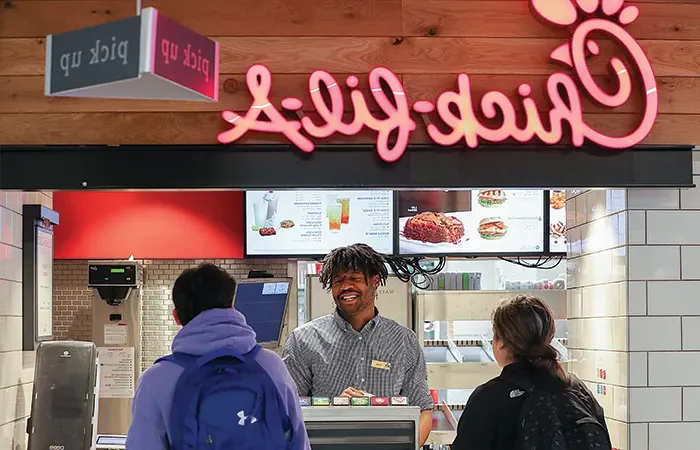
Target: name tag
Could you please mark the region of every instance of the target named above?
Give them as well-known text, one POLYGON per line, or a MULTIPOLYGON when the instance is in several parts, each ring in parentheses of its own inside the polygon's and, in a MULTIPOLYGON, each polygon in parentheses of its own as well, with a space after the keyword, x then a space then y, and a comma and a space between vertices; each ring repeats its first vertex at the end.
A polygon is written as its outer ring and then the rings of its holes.
POLYGON ((391 364, 390 362, 386 362, 377 360, 372 360, 371 363, 371 367, 377 369, 386 370, 390 370, 391 364))

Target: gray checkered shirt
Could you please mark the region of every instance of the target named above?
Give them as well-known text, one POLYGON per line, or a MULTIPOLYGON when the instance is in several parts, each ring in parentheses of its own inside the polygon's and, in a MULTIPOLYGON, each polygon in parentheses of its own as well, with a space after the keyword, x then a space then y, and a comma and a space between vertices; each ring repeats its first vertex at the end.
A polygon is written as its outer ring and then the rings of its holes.
POLYGON ((414 332, 392 320, 377 314, 360 332, 355 331, 337 312, 316 319, 294 330, 286 342, 283 355, 288 369, 297 386, 300 396, 334 397, 339 395, 349 386, 377 396, 406 396, 411 405, 418 406, 423 410, 433 409, 433 402, 427 383, 427 370, 424 355, 414 332))

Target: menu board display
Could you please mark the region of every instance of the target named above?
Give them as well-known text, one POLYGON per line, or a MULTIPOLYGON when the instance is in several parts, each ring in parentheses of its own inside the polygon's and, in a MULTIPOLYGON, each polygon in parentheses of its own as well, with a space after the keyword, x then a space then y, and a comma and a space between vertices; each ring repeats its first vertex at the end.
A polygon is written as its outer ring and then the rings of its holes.
POLYGON ((399 191, 398 204, 399 255, 514 255, 541 254, 544 250, 545 227, 544 220, 544 192, 540 190, 508 190, 493 189, 489 190, 431 191, 399 191))
POLYGON ((566 253, 567 249, 566 232, 566 192, 563 190, 554 190, 549 193, 550 220, 548 237, 549 236, 550 253, 558 254, 562 253, 566 253))
POLYGON ((356 191, 344 190, 308 190, 284 191, 246 191, 246 256, 318 256, 326 254, 335 248, 356 243, 365 243, 384 255, 393 253, 393 217, 394 211, 392 190, 376 190, 356 191))

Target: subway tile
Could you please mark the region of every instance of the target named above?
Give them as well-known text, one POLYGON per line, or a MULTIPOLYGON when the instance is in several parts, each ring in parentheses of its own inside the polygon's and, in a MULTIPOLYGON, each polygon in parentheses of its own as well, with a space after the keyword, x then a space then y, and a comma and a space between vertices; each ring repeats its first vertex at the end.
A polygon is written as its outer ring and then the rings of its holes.
POLYGON ((18 191, 6 191, 6 202, 5 206, 9 209, 16 212, 20 214, 22 213, 22 209, 23 201, 22 192, 18 191))
POLYGON ((625 189, 609 189, 605 190, 606 196, 606 214, 614 214, 622 211, 627 209, 627 195, 625 189))
MULTIPOLYGON (((695 210, 700 209, 700 189, 697 187, 693 188, 685 189, 680 189, 680 205, 681 209, 686 210, 695 210)), ((696 186, 700 186, 700 176, 694 176, 693 181, 696 186)))
POLYGON ((649 423, 649 446, 648 450, 698 450, 698 436, 700 436, 700 423, 649 423))
POLYGON ((642 245, 646 244, 646 211, 627 211, 627 243, 634 245, 642 245))
POLYGON ((681 350, 681 322, 679 317, 629 317, 629 351, 659 351, 668 350, 670 351, 681 350))
POLYGON ((682 393, 681 388, 629 388, 629 422, 676 422, 681 420, 682 410, 682 393))
POLYGON ((697 233, 697 229, 700 228, 700 211, 647 211, 647 244, 652 245, 669 245, 678 244, 689 245, 700 244, 700 233, 697 233))
MULTIPOLYGON (((700 317, 682 317, 682 349, 685 351, 700 351, 700 317)), ((700 373, 698 373, 698 385, 700 385, 700 373)))
POLYGON ((608 418, 606 421, 611 441, 613 448, 629 450, 628 444, 629 424, 625 421, 621 421, 608 418))
POLYGON ((629 369, 629 387, 644 387, 648 385, 648 354, 645 352, 628 352, 629 361, 628 365, 629 369))
POLYGON ((649 386, 698 386, 700 383, 700 352, 652 352, 648 354, 649 362, 649 378, 648 382, 649 386))
POLYGON ((574 199, 574 219, 573 226, 580 225, 587 222, 587 213, 586 198, 587 194, 579 196, 574 199))
POLYGON ((583 318, 583 297, 582 288, 571 288, 567 290, 567 319, 578 318, 583 318))
POLYGON ((587 211, 586 221, 590 222, 606 215, 606 190, 599 190, 592 190, 582 196, 586 199, 586 213, 587 211))
POLYGON ((685 280, 700 280, 700 246, 681 246, 681 277, 685 280))
POLYGON ((700 281, 648 281, 648 314, 655 316, 671 316, 700 315, 700 281))
POLYGON ((674 247, 632 246, 628 248, 629 256, 629 280, 633 281, 642 280, 673 280, 680 279, 680 247, 674 247))
POLYGON ((0 426, 0 449, 5 450, 26 450, 28 444, 26 430, 27 423, 26 419, 23 419, 5 424, 0 426))
POLYGON ((25 383, 27 384, 0 389, 0 423, 7 423, 25 418, 29 415, 31 407, 32 391, 33 383, 25 383))
POLYGON ((22 282, 11 281, 0 279, 0 316, 22 316, 22 282))
POLYGON ((599 318, 571 319, 567 321, 569 341, 569 348, 574 349, 602 350, 613 351, 627 351, 627 320, 623 317, 618 318, 599 318))
POLYGON ((18 351, 22 349, 22 317, 0 316, 0 352, 13 351, 18 351))
POLYGON ((626 450, 649 450, 649 424, 645 423, 635 423, 629 425, 629 446, 626 450))
POLYGON ((620 351, 608 351, 581 349, 572 349, 569 353, 570 361, 569 366, 569 370, 582 380, 591 383, 607 383, 620 386, 627 386, 628 382, 628 353, 620 351), (600 369, 605 370, 607 375, 605 379, 601 379, 599 372, 600 369))
POLYGON ((686 387, 682 389, 683 395, 683 421, 690 422, 700 422, 700 387, 686 387))
POLYGON ((678 209, 680 200, 679 189, 628 189, 627 194, 627 201, 628 209, 632 210, 659 209, 678 209))
POLYGON ((581 317, 606 317, 627 315, 627 287, 626 282, 613 283, 583 287, 581 291, 582 298, 581 303, 581 317))
POLYGON ((23 380, 23 355, 21 351, 10 351, 6 352, 0 352, 0 389, 1 389, 22 384, 23 380))
POLYGON ((583 226, 579 226, 575 228, 569 228, 567 224, 567 258, 573 258, 579 256, 583 253, 583 245, 581 235, 582 230, 583 226))
POLYGON ((22 278, 22 253, 21 249, 5 244, 0 243, 0 279, 2 279, 21 282, 22 278))
POLYGON ((584 382, 604 411, 606 418, 626 422, 628 421, 628 388, 601 383, 596 383, 584 382), (606 387, 605 395, 599 394, 596 388, 598 384, 606 387))
POLYGON ((582 253, 586 254, 614 248, 625 244, 624 233, 620 235, 619 215, 617 214, 611 216, 607 216, 581 226, 582 253))
POLYGON ((627 293, 627 311, 630 316, 643 316, 647 315, 647 282, 641 281, 632 281, 627 283, 628 292, 627 293))

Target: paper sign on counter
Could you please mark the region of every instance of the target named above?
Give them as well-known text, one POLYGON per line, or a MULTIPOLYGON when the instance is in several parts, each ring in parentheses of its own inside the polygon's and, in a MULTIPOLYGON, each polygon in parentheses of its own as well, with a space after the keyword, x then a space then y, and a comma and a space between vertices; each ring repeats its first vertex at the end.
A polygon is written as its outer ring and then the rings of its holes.
POLYGON ((128 328, 128 324, 104 324, 104 345, 116 346, 127 345, 128 328))
POLYGON ((275 294, 287 294, 288 290, 288 283, 284 282, 280 283, 276 283, 275 292, 275 294))
POLYGON ((262 295, 274 295, 275 293, 276 287, 276 283, 264 283, 263 286, 262 295))
POLYGON ((134 374, 135 356, 134 347, 99 347, 98 350, 100 366, 100 398, 134 398, 134 374))

